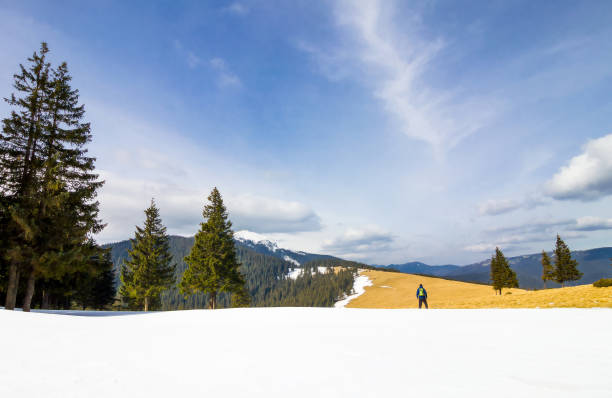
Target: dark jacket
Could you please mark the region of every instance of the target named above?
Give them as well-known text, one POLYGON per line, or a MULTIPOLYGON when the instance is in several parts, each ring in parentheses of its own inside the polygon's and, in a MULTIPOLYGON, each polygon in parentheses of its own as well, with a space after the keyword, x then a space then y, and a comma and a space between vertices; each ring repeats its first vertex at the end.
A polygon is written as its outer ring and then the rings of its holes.
POLYGON ((417 299, 424 298, 426 299, 427 297, 427 293, 425 289, 422 285, 420 285, 416 292, 416 295, 417 299), (420 297, 419 294, 419 289, 420 289, 422 288, 424 293, 424 297, 420 297))

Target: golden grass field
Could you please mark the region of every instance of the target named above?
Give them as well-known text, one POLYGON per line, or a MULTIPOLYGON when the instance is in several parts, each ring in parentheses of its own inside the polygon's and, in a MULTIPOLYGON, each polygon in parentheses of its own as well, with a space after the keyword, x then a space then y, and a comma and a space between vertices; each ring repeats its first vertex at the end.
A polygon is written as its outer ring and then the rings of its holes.
POLYGON ((418 301, 416 297, 416 290, 421 282, 427 291, 429 308, 539 308, 574 307, 582 308, 601 307, 612 308, 612 287, 598 288, 589 285, 534 291, 530 291, 519 289, 504 289, 502 296, 496 295, 491 286, 461 282, 408 274, 366 270, 361 273, 372 280, 373 286, 365 287, 365 293, 349 302, 347 308, 418 308, 418 301))

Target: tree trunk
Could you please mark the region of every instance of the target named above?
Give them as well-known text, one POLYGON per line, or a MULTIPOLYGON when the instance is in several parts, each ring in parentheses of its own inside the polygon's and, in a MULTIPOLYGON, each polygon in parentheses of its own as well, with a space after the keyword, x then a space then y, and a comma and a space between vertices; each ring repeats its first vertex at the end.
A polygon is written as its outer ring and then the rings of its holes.
POLYGON ((210 309, 212 309, 214 310, 216 306, 216 293, 212 293, 210 297, 209 304, 210 309))
POLYGON ((31 306, 31 302, 34 294, 35 288, 35 278, 34 271, 31 271, 27 281, 26 293, 24 299, 22 309, 25 312, 30 312, 31 306))
POLYGON ((14 310, 16 303, 16 299, 19 281, 19 273, 16 264, 11 263, 9 267, 9 274, 7 290, 5 302, 5 310, 14 310))
POLYGON ((147 312, 148 310, 149 305, 148 298, 149 297, 145 297, 144 300, 144 311, 147 312))
POLYGON ((46 290, 44 289, 43 288, 42 295, 42 304, 41 308, 44 309, 49 309, 49 296, 46 290))

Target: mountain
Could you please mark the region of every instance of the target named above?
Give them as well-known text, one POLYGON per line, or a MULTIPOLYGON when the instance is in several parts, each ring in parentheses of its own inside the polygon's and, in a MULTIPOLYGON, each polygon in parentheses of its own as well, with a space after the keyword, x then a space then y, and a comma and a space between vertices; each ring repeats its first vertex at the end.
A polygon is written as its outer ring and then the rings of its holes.
MULTIPOLYGON (((422 274, 469 282, 490 283, 490 260, 488 259, 480 262, 462 266, 456 265, 447 265, 433 266, 418 262, 411 262, 403 264, 394 264, 387 266, 398 270, 404 273, 422 274)), ((584 274, 581 280, 567 284, 572 285, 589 284, 599 279, 612 277, 612 268, 611 264, 612 252, 612 247, 599 248, 572 252, 572 257, 580 263, 578 269, 584 274)), ((511 267, 517 274, 521 288, 532 289, 539 289, 544 287, 541 277, 542 270, 540 253, 507 258, 511 267)), ((547 282, 547 287, 559 287, 560 285, 553 282, 547 282)))
POLYGON ((323 255, 308 253, 300 251, 292 251, 287 249, 279 248, 276 243, 266 239, 261 239, 261 237, 255 234, 249 233, 244 233, 247 231, 240 231, 235 234, 236 245, 251 249, 255 252, 279 258, 292 264, 297 267, 299 267, 306 263, 317 260, 340 260, 335 257, 327 255, 323 255))
MULTIPOLYGON (((237 256, 246 279, 253 306, 331 306, 339 298, 351 292, 353 284, 354 276, 352 271, 333 273, 325 273, 326 267, 341 265, 353 269, 358 265, 334 257, 294 251, 280 248, 273 242, 265 240, 255 241, 237 235, 235 243, 237 256), (298 265, 302 268, 297 272, 293 271, 298 265), (311 272, 303 272, 306 268, 311 272)), ((175 287, 162 294, 157 307, 165 310, 176 309, 205 308, 207 302, 205 294, 197 294, 184 298, 175 287)), ((194 237, 169 236, 170 252, 177 267, 176 276, 179 281, 187 266, 183 259, 189 252, 194 243, 194 237)), ((116 270, 116 282, 119 286, 119 270, 123 261, 127 259, 131 244, 129 240, 103 245, 111 250, 111 257, 116 270)), ((229 296, 222 294, 218 298, 219 306, 226 307, 230 305, 229 296)))

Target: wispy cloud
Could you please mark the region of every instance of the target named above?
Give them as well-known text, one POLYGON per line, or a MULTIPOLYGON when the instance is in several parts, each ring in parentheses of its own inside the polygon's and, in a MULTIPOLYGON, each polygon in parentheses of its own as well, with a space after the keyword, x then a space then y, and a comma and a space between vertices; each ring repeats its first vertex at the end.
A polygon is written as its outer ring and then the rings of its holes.
POLYGON ((561 200, 574 199, 586 201, 598 199, 605 196, 612 195, 612 133, 603 137, 589 141, 585 146, 583 152, 579 155, 572 158, 567 166, 562 167, 547 184, 547 191, 553 198, 561 200))
POLYGON ((213 57, 207 62, 195 53, 184 46, 179 40, 175 40, 174 43, 175 50, 184 58, 184 61, 190 69, 196 69, 202 67, 208 67, 216 73, 216 77, 217 85, 222 88, 238 88, 242 86, 241 80, 229 67, 224 59, 220 57, 213 57))
POLYGON ((339 56, 330 48, 331 55, 310 45, 299 45, 302 49, 314 56, 320 63, 323 70, 334 79, 346 73, 334 71, 331 65, 335 64, 341 71, 346 69, 346 65, 356 64, 354 75, 372 89, 372 94, 381 101, 385 109, 404 134, 410 137, 430 144, 436 154, 442 156, 465 138, 483 128, 498 114, 501 104, 498 100, 451 90, 436 89, 426 77, 433 60, 441 55, 446 43, 443 38, 428 40, 418 36, 416 28, 410 29, 411 25, 419 26, 419 18, 414 15, 404 19, 401 29, 393 18, 393 3, 385 1, 342 1, 337 3, 335 13, 338 26, 350 35, 350 42, 342 45, 354 47, 349 51, 344 48, 339 56))
POLYGON ((239 2, 235 2, 224 8, 223 7, 223 11, 234 15, 242 16, 248 14, 250 10, 250 8, 243 3, 239 2))
POLYGON ((551 201, 536 195, 526 196, 526 199, 492 199, 482 202, 478 207, 479 214, 483 216, 494 216, 509 213, 519 209, 532 209, 541 206, 549 205, 551 201))
POLYGON ((218 78, 217 82, 220 87, 241 87, 242 85, 240 78, 230 70, 226 63, 224 59, 217 57, 210 59, 209 64, 218 74, 218 78))

